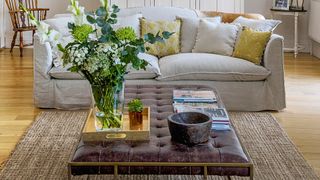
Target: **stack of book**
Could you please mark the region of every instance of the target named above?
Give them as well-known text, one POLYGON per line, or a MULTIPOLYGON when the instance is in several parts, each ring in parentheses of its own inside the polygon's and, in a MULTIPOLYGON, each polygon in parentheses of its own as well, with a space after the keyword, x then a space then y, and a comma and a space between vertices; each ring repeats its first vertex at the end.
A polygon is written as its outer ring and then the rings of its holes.
POLYGON ((219 108, 217 103, 217 99, 215 93, 212 91, 203 91, 183 90, 174 90, 173 93, 173 99, 174 103, 173 104, 174 110, 176 113, 183 112, 188 112, 192 111, 201 112, 208 114, 211 116, 213 122, 212 129, 215 130, 230 130, 230 122, 228 114, 225 108, 219 108))

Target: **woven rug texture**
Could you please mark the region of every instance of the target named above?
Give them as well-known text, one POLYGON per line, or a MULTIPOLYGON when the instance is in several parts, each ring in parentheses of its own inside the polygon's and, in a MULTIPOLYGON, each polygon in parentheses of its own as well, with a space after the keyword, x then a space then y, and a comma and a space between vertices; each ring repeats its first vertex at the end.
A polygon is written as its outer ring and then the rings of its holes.
MULTIPOLYGON (((36 180, 67 179, 67 163, 72 153, 75 149, 81 135, 81 129, 88 113, 84 111, 45 111, 40 113, 36 120, 19 143, 4 167, 0 174, 0 180, 36 180)), ((304 180, 313 180, 320 179, 311 167, 306 161, 271 114, 267 113, 255 113, 231 112, 230 116, 234 126, 238 133, 243 144, 254 164, 254 179, 261 180, 304 180)), ((181 175, 177 176, 139 175, 121 175, 119 179, 130 180, 197 180, 203 179, 203 176, 188 176, 181 175)), ((93 175, 89 176, 82 176, 72 177, 72 179, 88 179, 92 180, 105 179, 113 179, 113 176, 108 175, 98 176, 93 175)), ((208 179, 213 180, 228 179, 225 177, 209 176, 208 179)), ((230 179, 248 179, 250 178, 233 177, 230 179)))

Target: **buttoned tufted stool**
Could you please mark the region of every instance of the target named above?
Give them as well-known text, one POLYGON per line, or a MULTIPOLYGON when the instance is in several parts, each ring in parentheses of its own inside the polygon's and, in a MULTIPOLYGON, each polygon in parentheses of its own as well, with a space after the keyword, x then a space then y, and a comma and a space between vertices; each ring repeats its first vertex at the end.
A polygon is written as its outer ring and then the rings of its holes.
MULTIPOLYGON (((226 131, 218 131, 212 132, 209 141, 206 143, 191 147, 171 141, 171 138, 167 122, 167 117, 173 113, 172 98, 174 89, 208 90, 209 88, 201 86, 184 86, 162 85, 157 86, 141 85, 128 85, 125 89, 125 93, 126 101, 136 98, 141 99, 145 106, 151 106, 151 133, 149 141, 120 141, 122 140, 113 141, 85 142, 80 140, 79 144, 69 163, 69 178, 73 175, 98 174, 162 174, 169 174, 204 175, 205 178, 207 175, 232 176, 247 176, 253 179, 253 166, 243 149, 234 130, 226 131)), ((218 99, 219 106, 222 106, 222 101, 218 99)))

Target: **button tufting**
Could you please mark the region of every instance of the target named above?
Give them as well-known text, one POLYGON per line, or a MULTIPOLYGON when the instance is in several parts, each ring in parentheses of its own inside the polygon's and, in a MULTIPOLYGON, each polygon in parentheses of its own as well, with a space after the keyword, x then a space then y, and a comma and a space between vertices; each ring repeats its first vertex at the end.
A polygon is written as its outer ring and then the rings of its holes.
POLYGON ((223 146, 219 144, 212 145, 216 148, 222 148, 223 146))

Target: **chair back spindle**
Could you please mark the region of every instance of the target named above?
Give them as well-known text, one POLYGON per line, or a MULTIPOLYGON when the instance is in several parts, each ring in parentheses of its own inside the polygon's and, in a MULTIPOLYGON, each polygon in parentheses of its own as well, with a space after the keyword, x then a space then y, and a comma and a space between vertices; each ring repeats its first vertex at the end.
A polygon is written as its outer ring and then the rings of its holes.
POLYGON ((20 4, 22 4, 37 20, 41 21, 46 19, 47 11, 50 9, 44 8, 38 8, 38 0, 5 0, 6 3, 9 10, 10 15, 14 33, 13 39, 11 45, 11 53, 14 45, 15 47, 15 40, 17 36, 17 32, 21 33, 20 34, 20 56, 22 56, 22 50, 25 45, 23 42, 23 37, 22 33, 26 31, 32 31, 34 35, 36 28, 31 22, 26 13, 20 8, 20 4))

